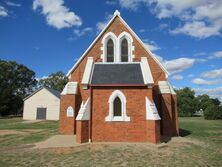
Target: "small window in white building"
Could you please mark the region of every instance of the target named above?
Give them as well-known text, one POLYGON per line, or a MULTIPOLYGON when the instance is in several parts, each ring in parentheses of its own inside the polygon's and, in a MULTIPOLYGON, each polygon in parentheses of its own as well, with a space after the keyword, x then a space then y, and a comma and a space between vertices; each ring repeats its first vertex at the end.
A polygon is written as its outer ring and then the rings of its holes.
POLYGON ((123 39, 121 43, 121 62, 128 62, 128 41, 125 39, 123 39))
POLYGON ((109 39, 107 42, 107 62, 114 62, 114 44, 112 39, 109 39))

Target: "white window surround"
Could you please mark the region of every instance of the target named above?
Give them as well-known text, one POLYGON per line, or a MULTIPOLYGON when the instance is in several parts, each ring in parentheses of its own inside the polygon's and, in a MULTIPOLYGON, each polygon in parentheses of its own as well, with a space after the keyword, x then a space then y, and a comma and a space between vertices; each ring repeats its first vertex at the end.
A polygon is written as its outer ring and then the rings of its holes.
POLYGON ((117 54, 118 56, 118 62, 121 62, 121 44, 123 39, 126 39, 128 44, 128 62, 132 62, 132 60, 135 56, 133 54, 134 49, 135 51, 135 47, 133 45, 133 40, 132 36, 128 33, 126 32, 122 32, 118 37, 118 42, 119 50, 118 48, 119 53, 117 54))
POLYGON ((155 103, 150 101, 148 97, 145 97, 146 111, 146 120, 161 120, 161 119, 158 113, 155 103))
POLYGON ((114 63, 119 62, 121 63, 121 43, 123 39, 126 39, 128 43, 128 62, 132 62, 132 60, 135 56, 133 54, 134 49, 135 51, 135 47, 133 45, 133 40, 132 36, 128 33, 127 32, 123 32, 117 37, 113 32, 109 32, 103 37, 102 41, 102 45, 101 49, 102 51, 101 60, 102 58, 103 62, 107 62, 106 59, 106 55, 107 41, 111 38, 113 40, 114 46, 114 63))
POLYGON ((129 118, 126 114, 126 98, 124 94, 119 90, 115 90, 110 96, 108 103, 109 103, 109 113, 107 117, 105 119, 106 122, 119 121, 130 121, 130 116, 129 118), (116 97, 119 97, 121 101, 121 112, 122 112, 121 116, 114 116, 113 105, 114 107, 114 101, 116 97))
POLYGON ((116 58, 117 42, 117 38, 114 33, 110 32, 108 33, 103 37, 102 42, 102 48, 101 46, 102 53, 101 57, 104 63, 105 62, 107 61, 107 54, 106 56, 107 52, 107 43, 109 39, 112 39, 114 46, 114 62, 116 62, 116 58))

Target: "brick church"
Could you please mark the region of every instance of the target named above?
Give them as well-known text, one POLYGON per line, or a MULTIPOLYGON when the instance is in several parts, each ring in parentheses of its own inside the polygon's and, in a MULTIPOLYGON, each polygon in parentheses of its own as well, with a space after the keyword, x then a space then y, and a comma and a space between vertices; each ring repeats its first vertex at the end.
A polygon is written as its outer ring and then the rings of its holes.
POLYGON ((61 94, 59 130, 61 134, 75 134, 77 143, 90 142, 146 142, 159 143, 162 136, 178 136, 178 121, 176 95, 172 87, 168 81, 168 74, 165 68, 143 43, 141 40, 123 19, 117 10, 112 18, 97 37, 70 70, 68 73, 69 81, 64 88, 61 94))

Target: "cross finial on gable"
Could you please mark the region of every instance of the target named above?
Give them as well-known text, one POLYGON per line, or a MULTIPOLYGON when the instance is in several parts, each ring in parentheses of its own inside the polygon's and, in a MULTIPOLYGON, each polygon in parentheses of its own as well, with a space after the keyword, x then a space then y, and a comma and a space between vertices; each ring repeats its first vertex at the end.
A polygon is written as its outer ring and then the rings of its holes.
POLYGON ((115 10, 114 15, 117 16, 117 15, 120 16, 120 12, 117 10, 115 10))

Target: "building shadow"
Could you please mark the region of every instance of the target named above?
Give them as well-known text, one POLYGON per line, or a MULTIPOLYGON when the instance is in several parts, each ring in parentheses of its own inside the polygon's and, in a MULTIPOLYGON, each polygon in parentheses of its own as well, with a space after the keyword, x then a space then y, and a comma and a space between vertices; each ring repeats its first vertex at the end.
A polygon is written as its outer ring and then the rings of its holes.
MULTIPOLYGON (((192 132, 184 129, 182 129, 180 127, 179 132, 179 136, 182 137, 189 136, 191 133, 192 132)), ((173 137, 165 136, 161 136, 161 142, 167 143, 167 142, 171 141, 171 138, 173 137)))
POLYGON ((183 129, 180 128, 179 131, 179 136, 183 137, 188 136, 191 134, 191 131, 190 131, 183 129))

